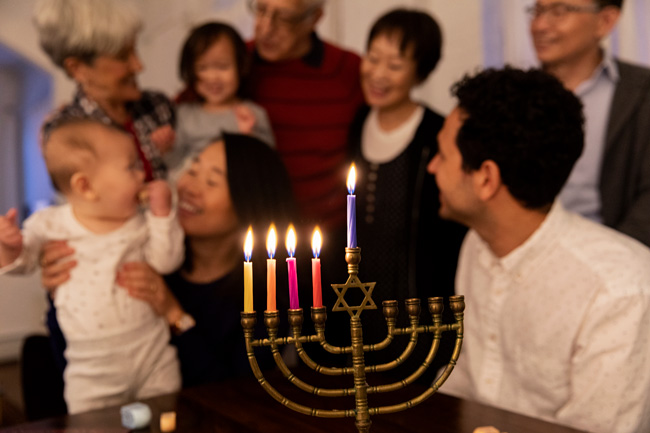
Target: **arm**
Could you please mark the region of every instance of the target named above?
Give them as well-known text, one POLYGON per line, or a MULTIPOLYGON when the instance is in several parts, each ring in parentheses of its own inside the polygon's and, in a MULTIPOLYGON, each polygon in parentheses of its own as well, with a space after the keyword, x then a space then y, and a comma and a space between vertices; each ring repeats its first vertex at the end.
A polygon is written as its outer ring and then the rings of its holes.
POLYGON ((147 190, 149 198, 149 212, 145 215, 149 232, 149 239, 145 247, 145 259, 159 273, 166 274, 176 270, 182 263, 184 256, 184 234, 171 203, 171 191, 166 181, 156 180, 147 184, 147 190))
POLYGON ((4 267, 14 262, 20 255, 23 249, 23 238, 21 234, 20 229, 16 224, 17 210, 13 207, 4 215, 0 215, 0 268, 4 267))
POLYGON ((15 209, 11 209, 6 215, 0 217, 0 273, 27 274, 33 272, 39 264, 41 246, 46 239, 47 225, 50 214, 47 210, 35 213, 26 220, 22 231, 17 227, 15 219, 17 214, 15 209))
MULTIPOLYGON (((650 246, 650 134, 643 134, 646 140, 643 145, 643 152, 636 156, 640 162, 638 175, 635 182, 634 189, 634 197, 627 208, 624 212, 621 220, 614 228, 638 240, 648 246, 650 246)), ((650 117, 650 109, 647 113, 650 117)))
POLYGON ((175 134, 174 130, 170 124, 159 127, 151 133, 151 139, 153 143, 163 155, 167 153, 172 150, 174 144, 175 138, 175 134))
POLYGON ((250 104, 250 109, 254 115, 256 120, 250 133, 252 135, 268 144, 272 148, 276 147, 274 136, 270 122, 270 121, 266 112, 261 106, 254 104, 250 104))
POLYGON ((185 312, 178 301, 169 289, 161 276, 150 266, 146 263, 142 262, 133 262, 124 264, 117 274, 116 283, 127 290, 129 295, 135 298, 149 303, 155 312, 159 315, 165 318, 170 325, 175 323, 182 317, 185 312))
POLYGON ((650 403, 650 371, 646 360, 650 358, 650 300, 648 295, 626 294, 624 288, 619 288, 618 293, 598 296, 585 316, 585 320, 576 341, 575 352, 570 364, 571 386, 570 398, 557 414, 558 421, 565 422, 589 431, 602 431, 621 433, 630 433, 647 430, 650 417, 647 410, 650 403))
MULTIPOLYGON (((242 343, 239 313, 238 309, 228 307, 227 302, 216 302, 211 298, 200 298, 203 311, 210 311, 210 320, 200 320, 202 316, 198 316, 195 326, 180 334, 173 335, 172 343, 177 346, 184 386, 191 386, 240 374, 240 370, 246 372, 250 370, 245 357, 245 351, 238 346, 242 343), (242 353, 241 362, 233 362, 234 353, 242 353)), ((185 314, 192 316, 202 312, 187 311, 165 282, 151 267, 144 263, 126 263, 118 273, 117 283, 128 291, 129 295, 149 303, 157 314, 162 315, 171 326, 185 314)))

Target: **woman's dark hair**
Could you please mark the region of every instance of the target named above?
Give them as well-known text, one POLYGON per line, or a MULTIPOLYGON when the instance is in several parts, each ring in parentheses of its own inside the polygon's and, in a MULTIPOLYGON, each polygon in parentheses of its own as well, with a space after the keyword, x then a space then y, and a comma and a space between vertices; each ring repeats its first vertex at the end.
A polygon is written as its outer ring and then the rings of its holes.
POLYGON ((455 140, 463 159, 463 169, 468 172, 478 170, 484 161, 491 160, 498 165, 502 180, 514 198, 529 209, 543 209, 550 206, 566 181, 583 148, 583 127, 584 121, 581 101, 554 77, 540 70, 533 69, 525 71, 509 67, 502 69, 487 69, 472 77, 467 75, 451 89, 457 100, 464 120, 455 140))
POLYGON ((424 81, 434 69, 441 57, 442 43, 442 33, 438 24, 429 14, 419 11, 399 8, 391 11, 379 18, 372 27, 368 36, 366 50, 370 47, 372 41, 379 35, 401 38, 400 51, 402 55, 412 46, 413 52, 413 58, 416 64, 416 74, 419 81, 424 81))
POLYGON ((237 31, 229 25, 221 22, 209 22, 193 29, 185 42, 181 51, 179 66, 179 71, 180 77, 186 86, 176 98, 176 103, 191 102, 202 102, 202 97, 195 91, 195 85, 197 81, 197 77, 195 71, 195 66, 197 59, 207 51, 213 43, 223 37, 227 38, 231 42, 235 56, 235 60, 239 81, 239 85, 237 93, 238 97, 243 97, 242 92, 246 87, 244 83, 248 74, 248 58, 246 45, 244 41, 237 31))
MULTIPOLYGON (((224 133, 212 142, 223 140, 226 157, 226 167, 229 192, 242 235, 242 243, 245 232, 251 225, 256 236, 266 234, 271 222, 281 229, 286 228, 290 222, 294 222, 297 213, 289 178, 284 165, 276 151, 260 140, 248 135, 224 133)), ((182 269, 189 271, 193 268, 192 256, 188 237, 185 238, 186 254, 182 269)), ((254 248, 254 255, 265 255, 265 248, 254 248)))
POLYGON ((263 229, 265 234, 271 222, 280 227, 286 227, 295 216, 296 209, 289 178, 285 168, 277 152, 260 140, 248 135, 223 133, 223 138, 225 145, 227 177, 231 199, 241 227, 246 228, 250 226, 263 229))

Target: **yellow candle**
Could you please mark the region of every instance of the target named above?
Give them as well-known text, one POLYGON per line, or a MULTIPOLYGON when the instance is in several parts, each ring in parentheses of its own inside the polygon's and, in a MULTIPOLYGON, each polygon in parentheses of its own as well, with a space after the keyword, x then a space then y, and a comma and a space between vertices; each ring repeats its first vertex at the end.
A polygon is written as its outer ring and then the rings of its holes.
POLYGON ((253 306, 253 283, 252 262, 251 262, 253 239, 252 228, 249 228, 244 245, 245 260, 244 267, 244 312, 250 312, 254 311, 253 306))
POLYGON ((271 225, 267 239, 267 250, 268 254, 267 265, 267 311, 276 311, 276 261, 274 257, 277 246, 277 238, 274 225, 271 225))

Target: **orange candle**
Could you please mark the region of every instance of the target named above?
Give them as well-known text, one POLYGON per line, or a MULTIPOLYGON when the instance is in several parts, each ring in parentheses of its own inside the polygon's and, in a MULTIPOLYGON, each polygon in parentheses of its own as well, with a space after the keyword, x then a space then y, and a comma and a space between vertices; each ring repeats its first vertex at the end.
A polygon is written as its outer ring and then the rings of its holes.
POLYGON ((312 260, 312 272, 313 294, 313 307, 322 307, 322 299, 321 276, 321 265, 319 256, 322 244, 322 240, 320 230, 316 226, 312 239, 312 249, 314 257, 312 260))
POLYGON ((267 265, 267 311, 276 311, 276 261, 274 257, 277 245, 277 239, 275 227, 271 225, 267 239, 267 250, 268 254, 267 265))

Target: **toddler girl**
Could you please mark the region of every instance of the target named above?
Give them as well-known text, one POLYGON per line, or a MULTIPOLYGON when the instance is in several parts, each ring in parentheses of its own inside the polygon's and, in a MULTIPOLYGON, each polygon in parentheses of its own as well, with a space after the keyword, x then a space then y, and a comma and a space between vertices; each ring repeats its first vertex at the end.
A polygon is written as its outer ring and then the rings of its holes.
POLYGON ((247 72, 247 49, 244 41, 234 28, 221 22, 210 22, 193 29, 184 44, 180 60, 180 75, 185 84, 185 88, 177 98, 177 125, 175 146, 165 157, 165 161, 171 173, 178 171, 186 157, 201 149, 225 132, 250 134, 274 147, 274 140, 268 118, 264 109, 256 104, 242 98, 243 81, 247 72))

